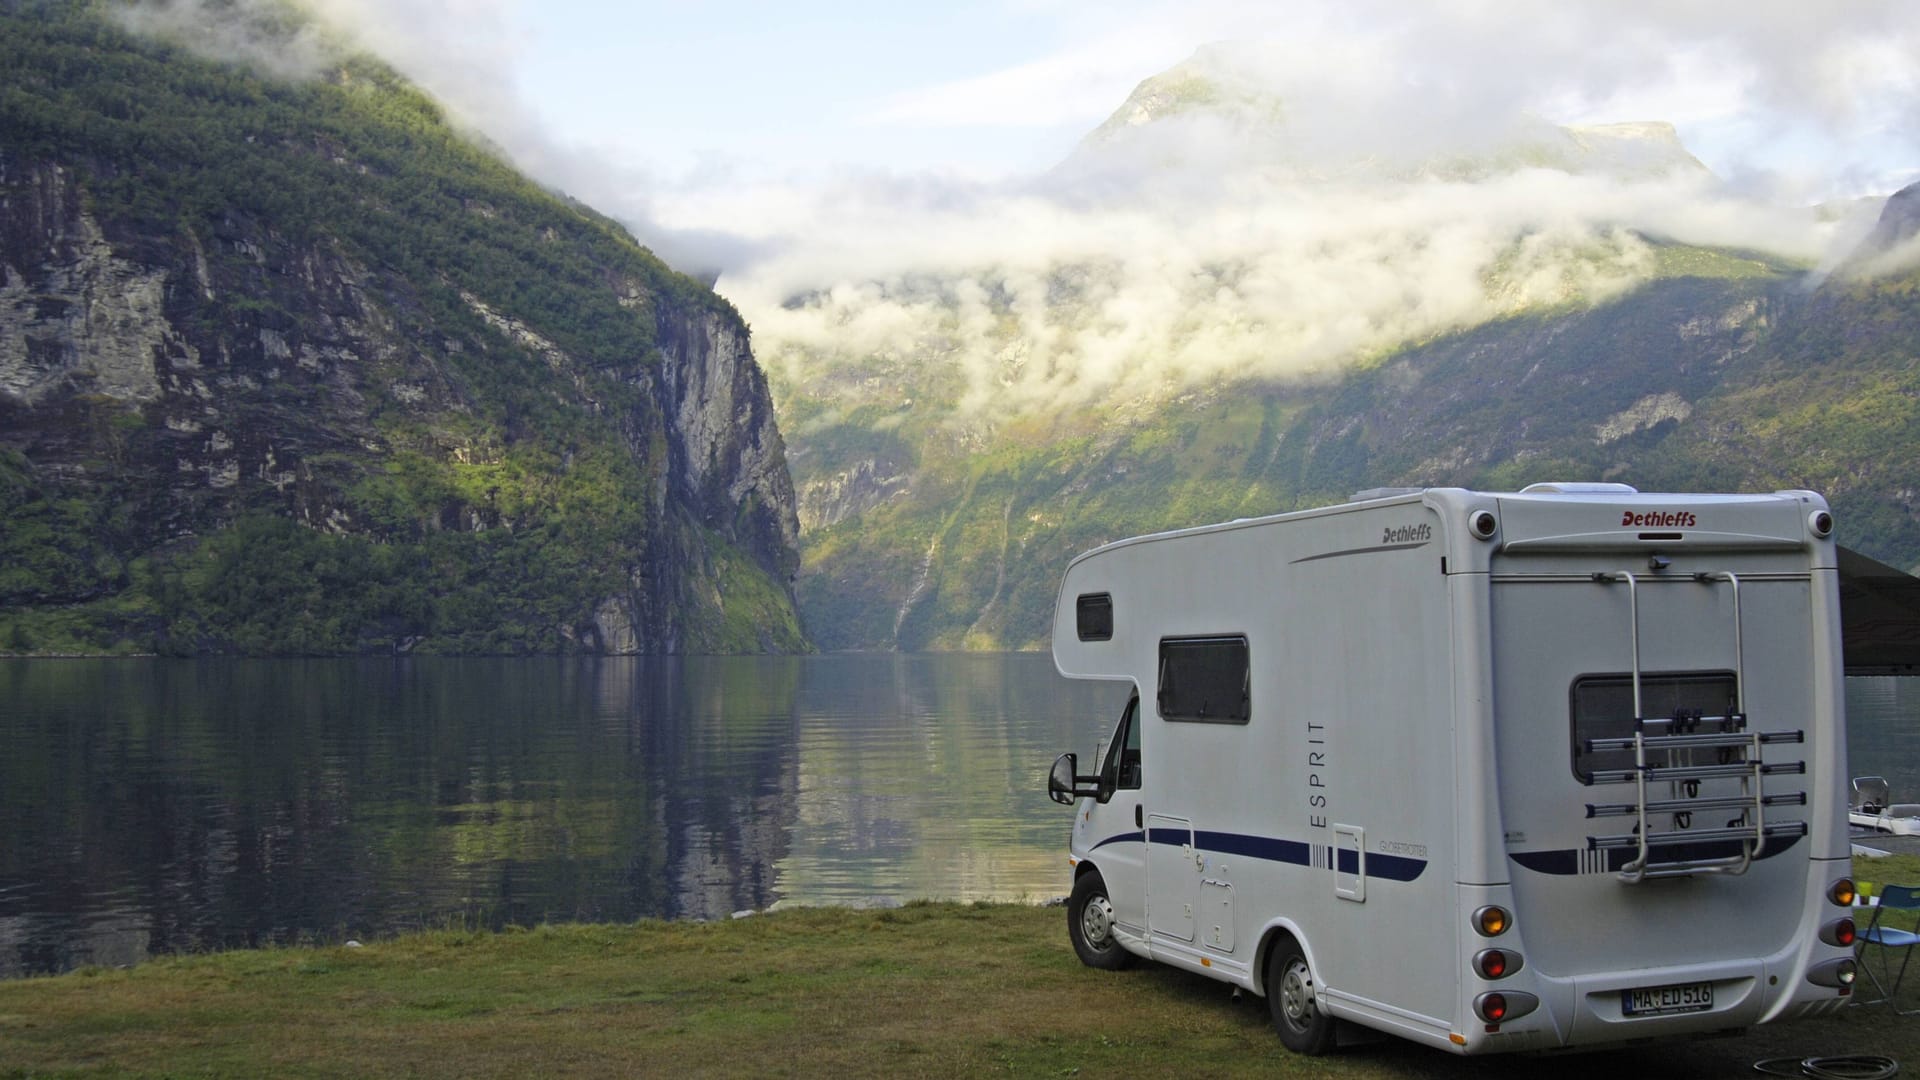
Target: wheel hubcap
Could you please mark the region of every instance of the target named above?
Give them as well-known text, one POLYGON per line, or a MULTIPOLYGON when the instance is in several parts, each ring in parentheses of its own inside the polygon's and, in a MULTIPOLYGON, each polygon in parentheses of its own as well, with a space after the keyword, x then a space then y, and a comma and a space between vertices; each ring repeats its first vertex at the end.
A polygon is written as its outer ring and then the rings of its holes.
POLYGON ((1111 930, 1113 919, 1113 909, 1106 896, 1097 896, 1090 899, 1083 908, 1081 923, 1083 935, 1089 944, 1097 949, 1106 949, 1111 943, 1111 930))
POLYGON ((1310 973, 1304 961, 1296 959, 1287 968, 1282 978, 1280 990, 1284 1014, 1290 1023, 1298 1027, 1304 1027, 1312 1021, 1314 1004, 1310 973))

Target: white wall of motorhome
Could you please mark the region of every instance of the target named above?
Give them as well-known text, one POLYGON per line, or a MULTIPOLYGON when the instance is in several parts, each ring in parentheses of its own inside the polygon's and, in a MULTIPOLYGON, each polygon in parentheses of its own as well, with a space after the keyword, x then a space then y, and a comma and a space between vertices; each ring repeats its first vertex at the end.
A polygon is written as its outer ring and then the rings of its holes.
MULTIPOLYGON (((1544 498, 1503 498, 1503 542, 1490 577, 1500 809, 1517 913, 1579 912, 1579 919, 1523 919, 1518 933, 1561 1041, 1602 1042, 1690 1024, 1686 1015, 1663 1021, 1621 1016, 1618 991, 1663 982, 1714 981, 1715 1018, 1730 1027, 1835 1007, 1836 991, 1806 982, 1808 966, 1846 953, 1817 940, 1822 923, 1839 914, 1821 900, 1828 884, 1849 874, 1850 861, 1839 797, 1846 774, 1834 551, 1824 537, 1809 534, 1808 518, 1826 509, 1818 497, 1795 492, 1773 499, 1680 496, 1633 500, 1630 510, 1544 498), (1589 835, 1628 832, 1629 819, 1587 819, 1584 806, 1632 801, 1632 785, 1590 784, 1575 773, 1574 688, 1610 678, 1623 696, 1632 667, 1636 599, 1642 683, 1733 686, 1736 668, 1748 731, 1803 731, 1806 741, 1763 747, 1766 762, 1805 762, 1808 773, 1767 778, 1768 793, 1805 792, 1807 804, 1768 810, 1770 820, 1807 822, 1807 837, 1776 843, 1742 875, 1699 874, 1623 887, 1612 865, 1586 850, 1589 835), (1619 580, 1595 581, 1594 572, 1634 572, 1635 590, 1619 580), (1739 636, 1735 628, 1735 587, 1725 573, 1738 577, 1739 636)), ((1737 781, 1707 781, 1694 795, 1736 794, 1737 781)), ((1679 815, 1656 815, 1655 831, 1676 829, 1679 815)), ((1703 817, 1685 827, 1705 830, 1727 822, 1703 817)))
POLYGON ((1839 914, 1822 894, 1848 867, 1842 810, 1845 771, 1834 558, 1819 496, 1498 495, 1439 488, 1414 495, 1122 541, 1076 559, 1062 583, 1052 645, 1062 675, 1132 681, 1141 693, 1145 768, 1140 789, 1077 810, 1072 850, 1106 875, 1129 949, 1260 990, 1266 949, 1284 931, 1304 944, 1325 1011, 1459 1053, 1602 1042, 1729 1027, 1838 1007, 1838 992, 1807 982, 1808 966, 1847 955, 1819 941, 1820 926, 1839 914), (1594 576, 1636 573, 1643 670, 1726 680, 1740 666, 1753 729, 1803 729, 1808 742, 1769 749, 1765 760, 1805 758, 1809 770, 1776 790, 1805 789, 1808 835, 1737 877, 1707 874, 1628 885, 1612 859, 1587 851, 1587 835, 1619 828, 1587 820, 1584 807, 1621 794, 1583 783, 1574 766, 1573 687, 1631 671, 1634 652, 1626 585, 1594 576), (1165 720, 1153 700, 1163 640, 1243 634, 1250 654, 1250 715, 1244 725, 1165 720), (1468 930, 1468 913, 1491 902, 1515 913, 1515 928, 1497 943, 1524 957, 1524 969, 1496 984, 1472 972, 1473 954, 1491 943, 1468 930), (1620 992, 1663 982, 1714 982, 1716 1006, 1710 1012, 1623 1017, 1620 992), (1473 1017, 1474 996, 1492 988, 1540 995, 1541 1009, 1500 1026, 1473 1017), (1075 603, 1083 594, 1111 597, 1109 639, 1080 640, 1075 603), (1693 578, 1729 570, 1741 577, 1742 654, 1736 657, 1731 585, 1693 578))
POLYGON ((1134 678, 1142 690, 1144 773, 1139 795, 1153 839, 1188 843, 1101 843, 1136 830, 1122 797, 1076 820, 1076 846, 1101 867, 1125 928, 1153 928, 1145 954, 1257 988, 1272 933, 1290 931, 1303 943, 1333 1013, 1365 1014, 1374 1024, 1445 1046, 1459 995, 1462 918, 1455 918, 1451 652, 1447 584, 1441 570, 1444 525, 1418 497, 1306 514, 1277 528, 1259 521, 1125 542, 1074 562, 1063 584, 1054 642, 1056 665, 1069 677, 1134 678), (1245 725, 1167 721, 1156 710, 1154 679, 1162 640, 1244 634, 1251 658, 1251 715, 1245 725), (1079 595, 1111 594, 1114 636, 1103 642, 1080 642, 1073 617, 1079 595), (1339 847, 1366 848, 1368 874, 1340 873, 1333 865, 1339 847), (1130 900, 1135 874, 1145 874, 1150 915, 1130 900))

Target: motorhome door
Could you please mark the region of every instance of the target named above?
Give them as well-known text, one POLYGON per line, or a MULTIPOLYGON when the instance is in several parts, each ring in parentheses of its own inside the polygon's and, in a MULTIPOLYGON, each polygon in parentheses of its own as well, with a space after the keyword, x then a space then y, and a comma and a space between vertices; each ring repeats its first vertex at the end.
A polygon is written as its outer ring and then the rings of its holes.
POLYGON ((1092 855, 1104 878, 1117 923, 1139 934, 1147 927, 1146 833, 1142 796, 1143 768, 1141 711, 1137 694, 1127 704, 1101 767, 1102 785, 1109 793, 1105 801, 1090 808, 1088 824, 1091 828, 1092 855))

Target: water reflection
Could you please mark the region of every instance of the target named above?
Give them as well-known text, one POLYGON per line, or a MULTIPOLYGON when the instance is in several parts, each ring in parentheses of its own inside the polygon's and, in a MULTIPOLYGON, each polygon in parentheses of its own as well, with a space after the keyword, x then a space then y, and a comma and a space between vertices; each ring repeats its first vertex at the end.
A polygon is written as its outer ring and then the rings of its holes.
MULTIPOLYGON (((1125 702, 1125 687, 1059 679, 1045 655, 805 657, 336 661, 0 661, 0 976, 136 961, 150 952, 369 936, 452 921, 493 926, 556 920, 725 917, 735 911, 796 904, 887 904, 917 897, 1022 899, 1064 891, 1067 812, 1046 801, 1040 779, 1057 751, 1090 752, 1125 702)), ((1851 771, 1887 775, 1897 793, 1920 797, 1920 679, 1849 679, 1851 771)))
POLYGON ((489 925, 644 917, 711 918, 782 903, 891 903, 918 896, 1011 898, 1059 891, 1065 820, 1040 794, 1037 777, 1055 748, 1090 741, 1116 708, 1114 690, 1059 680, 1044 657, 849 657, 218 662, 0 661, 0 976, 131 961, 150 952, 372 935, 453 920, 489 925))
POLYGON ((1013 899, 1053 895, 1063 890, 1066 817, 1045 798, 1039 781, 1054 752, 1090 743, 1117 715, 1126 693, 1109 685, 1067 683, 1052 674, 1046 657, 853 655, 817 658, 809 664, 800 704, 799 822, 778 873, 789 902, 862 902, 915 896, 1013 899))
POLYGON ((1920 803, 1920 677, 1863 677, 1846 679, 1846 696, 1849 721, 1848 739, 1850 775, 1879 775, 1887 778, 1895 801, 1920 803))

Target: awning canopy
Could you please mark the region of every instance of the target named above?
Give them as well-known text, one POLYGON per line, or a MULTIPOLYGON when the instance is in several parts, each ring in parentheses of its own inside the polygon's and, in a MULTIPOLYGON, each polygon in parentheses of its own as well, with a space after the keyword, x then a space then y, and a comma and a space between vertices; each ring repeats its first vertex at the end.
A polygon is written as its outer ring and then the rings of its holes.
POLYGON ((1849 675, 1920 675, 1920 579, 1843 547, 1838 549, 1839 583, 1845 672, 1849 675))

